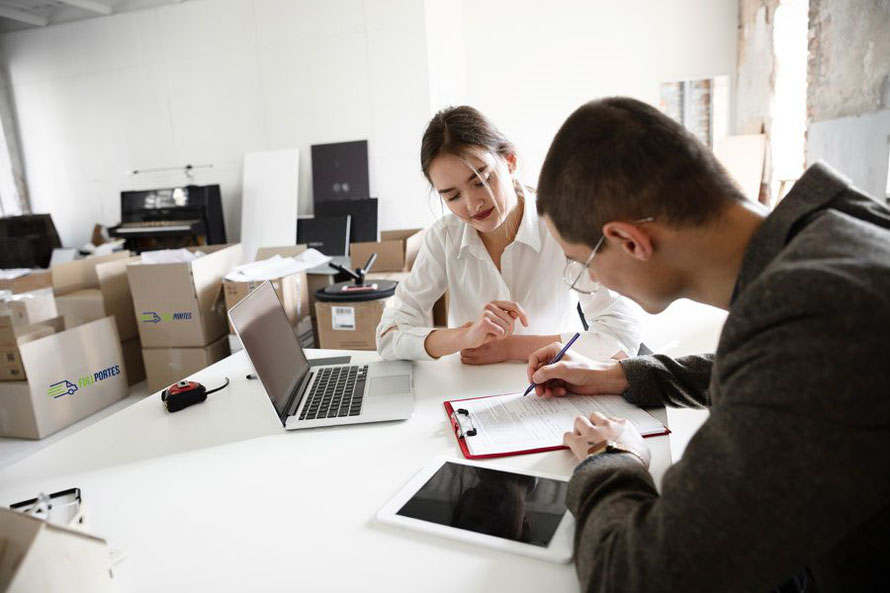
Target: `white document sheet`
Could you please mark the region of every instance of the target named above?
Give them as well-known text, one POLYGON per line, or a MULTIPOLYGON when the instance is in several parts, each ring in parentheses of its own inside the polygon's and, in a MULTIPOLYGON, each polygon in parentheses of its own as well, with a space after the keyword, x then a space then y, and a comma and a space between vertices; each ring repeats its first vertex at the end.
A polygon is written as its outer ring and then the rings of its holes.
POLYGON ((490 397, 452 401, 451 405, 455 411, 460 409, 469 411, 469 421, 476 430, 476 435, 466 437, 466 443, 471 455, 503 454, 534 449, 562 446, 564 433, 573 430, 575 416, 587 416, 597 411, 607 416, 625 418, 633 424, 642 435, 665 434, 668 430, 660 421, 644 410, 627 402, 620 396, 585 396, 575 395, 552 398, 543 398, 530 394, 524 398, 521 392, 490 397))

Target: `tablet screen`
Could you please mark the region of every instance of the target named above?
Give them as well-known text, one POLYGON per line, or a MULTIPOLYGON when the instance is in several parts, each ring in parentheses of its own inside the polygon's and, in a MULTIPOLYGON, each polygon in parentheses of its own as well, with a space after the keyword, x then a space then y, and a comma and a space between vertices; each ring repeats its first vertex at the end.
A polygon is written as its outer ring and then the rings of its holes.
POLYGON ((396 514, 403 516, 543 547, 548 546, 566 510, 567 482, 468 465, 446 462, 438 470, 396 514))

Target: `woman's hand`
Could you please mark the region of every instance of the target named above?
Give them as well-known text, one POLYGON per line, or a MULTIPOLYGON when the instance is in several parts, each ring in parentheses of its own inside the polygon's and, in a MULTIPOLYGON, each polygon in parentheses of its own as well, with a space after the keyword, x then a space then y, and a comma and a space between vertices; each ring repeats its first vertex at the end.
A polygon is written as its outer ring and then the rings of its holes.
POLYGON ((616 359, 605 362, 596 362, 569 350, 558 363, 547 364, 561 351, 563 344, 556 342, 531 354, 528 360, 527 373, 530 382, 536 383, 535 393, 539 396, 561 396, 571 393, 590 395, 623 393, 629 386, 620 363, 616 359))
POLYGON ((528 324, 528 318, 523 308, 517 303, 510 301, 492 301, 484 307, 478 319, 474 322, 469 322, 463 326, 464 332, 461 350, 473 349, 493 341, 509 337, 513 334, 514 325, 517 318, 526 328, 528 324))

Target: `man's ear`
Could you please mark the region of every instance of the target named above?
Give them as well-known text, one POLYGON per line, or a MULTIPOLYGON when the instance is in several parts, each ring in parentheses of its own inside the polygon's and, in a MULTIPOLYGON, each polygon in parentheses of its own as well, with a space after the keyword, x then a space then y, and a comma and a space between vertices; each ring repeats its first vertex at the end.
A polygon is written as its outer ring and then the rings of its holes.
POLYGON ((652 257, 654 249, 654 240, 652 235, 641 227, 632 223, 618 222, 608 222, 603 227, 603 233, 609 243, 618 247, 621 251, 634 258, 645 262, 652 257))

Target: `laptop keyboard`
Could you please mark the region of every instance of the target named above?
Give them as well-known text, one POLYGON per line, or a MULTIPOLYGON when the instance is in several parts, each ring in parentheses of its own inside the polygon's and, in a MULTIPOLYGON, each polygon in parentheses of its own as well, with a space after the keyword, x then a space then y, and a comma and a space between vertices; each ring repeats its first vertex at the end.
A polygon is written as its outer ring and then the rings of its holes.
POLYGON ((367 375, 368 366, 354 366, 327 367, 317 370, 318 374, 299 417, 299 420, 309 420, 350 416, 356 416, 360 414, 367 375))

